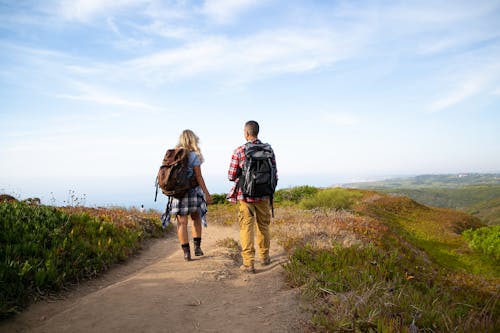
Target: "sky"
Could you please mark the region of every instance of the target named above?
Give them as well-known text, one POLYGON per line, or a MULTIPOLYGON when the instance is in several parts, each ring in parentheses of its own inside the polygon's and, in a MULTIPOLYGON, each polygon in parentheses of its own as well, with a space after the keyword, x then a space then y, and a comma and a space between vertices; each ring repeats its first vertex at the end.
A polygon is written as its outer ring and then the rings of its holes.
POLYGON ((159 0, 46 0, 0 0, 0 191, 22 198, 39 196, 45 204, 81 203, 90 206, 109 205, 159 207, 166 203, 164 195, 154 204, 154 179, 166 149, 174 147, 182 130, 191 129, 198 135, 205 160, 201 170, 211 193, 227 193, 231 187, 226 175, 233 149, 244 143, 243 126, 248 119, 260 122, 260 138, 274 147, 279 175, 278 188, 306 185, 326 187, 353 181, 371 180, 404 175, 500 171, 500 1, 402 1, 196 0, 163 1, 159 0))

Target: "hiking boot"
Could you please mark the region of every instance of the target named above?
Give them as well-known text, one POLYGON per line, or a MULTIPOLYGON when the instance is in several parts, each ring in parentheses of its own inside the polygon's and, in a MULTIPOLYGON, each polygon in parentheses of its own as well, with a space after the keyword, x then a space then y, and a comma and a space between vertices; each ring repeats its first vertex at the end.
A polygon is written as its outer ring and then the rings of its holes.
POLYGON ((194 252, 195 256, 203 256, 204 254, 200 247, 195 247, 194 252))
POLYGON ((266 266, 270 264, 271 263, 271 259, 269 256, 265 258, 261 261, 261 265, 263 266, 266 266))
POLYGON ((189 243, 187 244, 182 244, 181 246, 183 250, 184 254, 184 260, 187 261, 191 261, 191 256, 189 243))
POLYGON ((201 238, 197 237, 195 238, 193 238, 195 248, 194 250, 195 256, 203 256, 204 254, 200 246, 201 244, 201 238))
POLYGON ((240 266, 240 271, 244 272, 245 273, 249 273, 253 274, 255 273, 255 269, 253 264, 249 266, 243 265, 240 266))

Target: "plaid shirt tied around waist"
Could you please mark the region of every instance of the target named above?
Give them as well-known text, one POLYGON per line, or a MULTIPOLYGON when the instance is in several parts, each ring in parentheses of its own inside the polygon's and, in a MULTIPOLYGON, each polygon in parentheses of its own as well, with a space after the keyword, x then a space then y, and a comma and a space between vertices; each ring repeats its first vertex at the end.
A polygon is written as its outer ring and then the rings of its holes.
MULTIPOLYGON (((235 149, 232 155, 230 164, 228 172, 228 179, 235 182, 235 185, 231 189, 227 197, 227 200, 232 203, 236 203, 237 201, 252 202, 260 202, 265 200, 269 200, 269 196, 259 197, 244 197, 241 189, 238 185, 238 178, 241 174, 244 165, 245 157, 245 144, 235 149)), ((262 142, 258 139, 251 142, 255 144, 259 144, 262 142)), ((274 157, 272 161, 275 166, 276 164, 274 157)))

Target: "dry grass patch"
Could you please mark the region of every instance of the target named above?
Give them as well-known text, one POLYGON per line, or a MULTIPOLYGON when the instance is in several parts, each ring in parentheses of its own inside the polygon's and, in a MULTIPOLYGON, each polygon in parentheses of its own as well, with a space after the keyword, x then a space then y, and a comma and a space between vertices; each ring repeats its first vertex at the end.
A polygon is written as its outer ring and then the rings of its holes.
POLYGON ((296 247, 308 244, 312 245, 316 248, 321 248, 325 249, 330 248, 336 244, 341 244, 347 247, 373 242, 378 242, 387 228, 371 217, 359 216, 351 212, 343 210, 325 209, 301 210, 294 207, 280 207, 276 212, 276 216, 272 229, 273 235, 286 250, 291 251, 296 247))

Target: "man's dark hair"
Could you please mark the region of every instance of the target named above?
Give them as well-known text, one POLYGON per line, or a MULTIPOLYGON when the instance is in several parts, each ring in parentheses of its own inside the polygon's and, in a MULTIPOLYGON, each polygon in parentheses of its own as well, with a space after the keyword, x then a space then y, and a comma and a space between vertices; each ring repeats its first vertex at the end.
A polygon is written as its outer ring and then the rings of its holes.
POLYGON ((245 127, 247 130, 249 135, 254 136, 252 137, 257 137, 259 133, 259 124, 255 121, 251 120, 246 122, 245 127))

